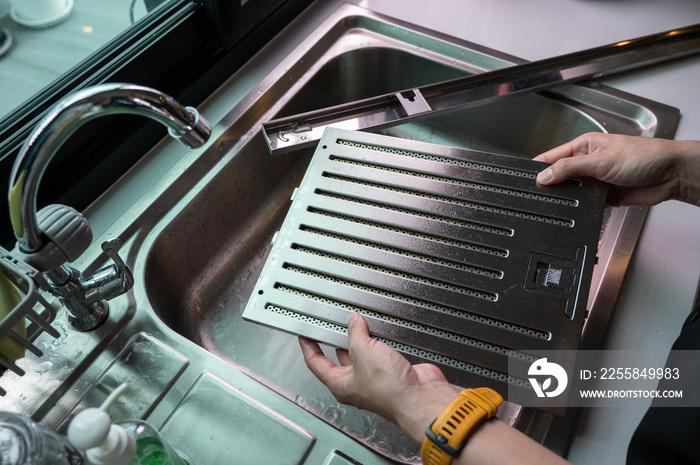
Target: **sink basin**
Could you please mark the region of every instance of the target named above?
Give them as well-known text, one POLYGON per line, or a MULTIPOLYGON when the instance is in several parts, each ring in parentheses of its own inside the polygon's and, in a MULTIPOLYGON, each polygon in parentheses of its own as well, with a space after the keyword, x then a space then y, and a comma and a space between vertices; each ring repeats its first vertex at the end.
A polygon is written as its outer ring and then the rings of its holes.
MULTIPOLYGON (((130 257, 139 283, 134 294, 137 303, 149 305, 165 333, 171 330, 298 405, 390 460, 418 464, 419 448, 401 430, 377 416, 338 404, 305 367, 296 337, 244 321, 241 316, 270 251, 272 239, 285 217, 294 188, 299 185, 313 153, 308 149, 282 155, 270 156, 260 126, 263 121, 511 65, 522 60, 368 12, 353 6, 344 6, 325 22, 216 126, 219 137, 202 156, 207 174, 192 181, 190 173, 174 179, 166 194, 176 199, 165 214, 154 206, 143 213, 151 232, 130 257)), ((569 86, 549 92, 511 98, 419 122, 383 129, 382 133, 403 138, 530 158, 590 130, 671 138, 679 114, 675 109, 600 86, 569 86)), ((582 336, 582 347, 592 349, 599 344, 646 212, 644 208, 607 210, 589 304, 589 314, 582 336)), ((527 432, 561 454, 566 448, 561 438, 571 432, 572 419, 562 419, 509 404, 501 411, 506 420, 527 432), (541 421, 546 427, 531 427, 541 421)))

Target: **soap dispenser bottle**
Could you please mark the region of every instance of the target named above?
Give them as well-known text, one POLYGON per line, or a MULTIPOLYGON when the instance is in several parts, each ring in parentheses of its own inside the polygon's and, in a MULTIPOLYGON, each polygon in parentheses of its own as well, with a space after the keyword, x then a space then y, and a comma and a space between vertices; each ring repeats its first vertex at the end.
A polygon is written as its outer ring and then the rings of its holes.
POLYGON ((128 384, 122 384, 107 398, 99 408, 88 408, 76 415, 71 422, 68 429, 68 437, 74 446, 80 449, 86 450, 86 457, 92 465, 189 465, 164 439, 156 429, 146 422, 141 420, 130 420, 112 423, 111 418, 107 412, 114 403, 128 388, 128 384))

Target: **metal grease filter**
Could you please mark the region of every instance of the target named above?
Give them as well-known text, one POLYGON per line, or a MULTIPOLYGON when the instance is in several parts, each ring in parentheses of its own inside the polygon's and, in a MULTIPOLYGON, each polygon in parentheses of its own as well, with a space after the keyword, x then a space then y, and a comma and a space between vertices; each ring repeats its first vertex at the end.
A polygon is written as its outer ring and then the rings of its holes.
POLYGON ((508 375, 508 359, 529 363, 539 358, 532 351, 578 348, 604 210, 606 186, 594 180, 575 180, 547 188, 536 185, 536 175, 545 165, 535 161, 358 132, 328 129, 320 142, 271 251, 243 317, 248 320, 347 349, 347 314, 360 311, 368 321, 373 336, 399 350, 413 362, 436 363, 452 383, 463 386, 490 386, 506 396, 509 387, 530 389, 528 381, 508 375))

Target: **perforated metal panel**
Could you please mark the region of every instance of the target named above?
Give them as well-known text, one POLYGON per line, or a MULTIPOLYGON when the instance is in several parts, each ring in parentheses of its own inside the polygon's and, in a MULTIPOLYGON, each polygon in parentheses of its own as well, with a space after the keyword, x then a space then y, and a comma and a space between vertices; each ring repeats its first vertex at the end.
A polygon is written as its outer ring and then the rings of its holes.
POLYGON ((347 319, 349 312, 360 311, 368 321, 373 335, 404 353, 410 360, 437 363, 453 383, 464 386, 491 386, 506 396, 509 385, 529 389, 529 381, 508 376, 508 359, 530 363, 538 358, 532 351, 577 348, 585 316, 587 296, 599 238, 606 191, 605 185, 593 180, 577 181, 545 188, 536 184, 536 174, 545 166, 541 163, 507 156, 447 147, 371 134, 329 129, 321 140, 243 315, 245 319, 341 347, 347 347, 347 319))

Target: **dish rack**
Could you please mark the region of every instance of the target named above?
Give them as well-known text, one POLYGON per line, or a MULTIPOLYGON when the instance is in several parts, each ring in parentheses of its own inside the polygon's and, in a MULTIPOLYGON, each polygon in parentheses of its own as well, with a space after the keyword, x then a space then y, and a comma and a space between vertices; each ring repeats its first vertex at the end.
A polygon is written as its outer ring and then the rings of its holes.
MULTIPOLYGON (((22 298, 20 302, 0 323, 0 340, 6 336, 11 337, 31 353, 39 357, 44 354, 34 343, 41 333, 45 332, 55 338, 59 337, 59 332, 50 325, 56 317, 56 309, 38 293, 40 289, 48 290, 48 285, 39 272, 22 261, 15 259, 10 252, 0 246, 0 272, 4 273, 20 292, 22 298), (27 321, 26 334, 24 336, 14 329, 19 322, 26 317, 27 321)), ((14 362, 7 359, 4 355, 0 354, 0 370, 9 370, 20 376, 24 376, 25 371, 14 362)), ((6 395, 7 391, 0 385, 0 396, 6 395)))

